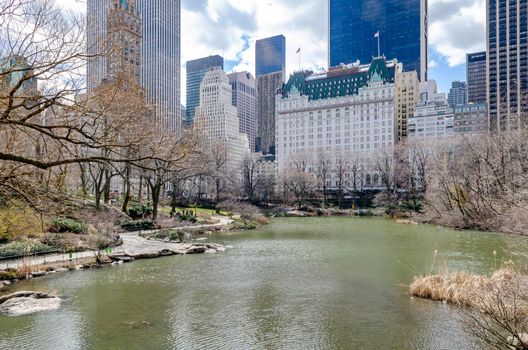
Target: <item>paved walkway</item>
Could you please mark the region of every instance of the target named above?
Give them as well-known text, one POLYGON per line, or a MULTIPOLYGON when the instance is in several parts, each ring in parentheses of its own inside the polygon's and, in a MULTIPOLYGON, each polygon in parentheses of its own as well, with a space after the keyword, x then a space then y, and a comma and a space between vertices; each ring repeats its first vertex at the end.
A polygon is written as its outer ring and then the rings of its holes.
MULTIPOLYGON (((139 231, 122 233, 121 237, 123 241, 123 245, 112 248, 112 254, 120 254, 132 256, 155 253, 169 249, 173 251, 184 251, 190 247, 190 244, 174 243, 167 243, 147 240, 139 236, 140 233, 152 233, 160 230, 153 230, 151 231, 139 231)), ((67 262, 71 260, 74 262, 82 259, 96 257, 97 251, 85 251, 77 253, 67 254, 52 254, 39 256, 28 258, 32 266, 41 264, 67 262)), ((191 229, 212 228, 224 226, 232 223, 233 220, 223 217, 214 217, 220 220, 218 224, 209 224, 193 226, 179 227, 173 228, 180 230, 191 229)), ((9 268, 16 268, 24 263, 23 259, 14 259, 10 260, 5 260, 0 262, 0 271, 9 268)))

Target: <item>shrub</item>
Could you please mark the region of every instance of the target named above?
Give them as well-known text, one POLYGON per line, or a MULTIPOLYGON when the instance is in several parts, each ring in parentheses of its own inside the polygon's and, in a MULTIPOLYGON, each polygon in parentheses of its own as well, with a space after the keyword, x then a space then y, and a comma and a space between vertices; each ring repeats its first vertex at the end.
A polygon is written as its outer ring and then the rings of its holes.
POLYGON ((0 272, 0 280, 12 280, 17 279, 17 276, 15 272, 1 271, 0 272))
POLYGON ((68 218, 56 218, 51 222, 50 232, 59 233, 68 233, 83 234, 87 232, 88 228, 86 224, 80 221, 74 219, 68 218))
POLYGON ((172 230, 162 230, 149 235, 151 237, 155 239, 162 240, 168 238, 172 241, 183 241, 186 234, 182 231, 172 230))
POLYGON ((35 212, 30 208, 28 206, 17 203, 11 203, 0 208, 0 243, 8 243, 22 236, 35 237, 40 235, 41 231, 41 223, 35 212))
POLYGON ((9 244, 0 245, 0 258, 20 257, 20 256, 36 254, 51 252, 55 252, 56 250, 49 246, 40 242, 31 240, 25 241, 19 241, 8 243, 9 244))
POLYGON ((137 202, 133 202, 131 206, 128 211, 128 215, 133 219, 137 220, 138 219, 143 219, 153 214, 153 209, 151 205, 149 204, 145 204, 147 205, 137 202))
POLYGON ((120 225, 124 230, 129 231, 150 230, 155 228, 154 223, 153 221, 149 220, 127 220, 121 222, 120 225))

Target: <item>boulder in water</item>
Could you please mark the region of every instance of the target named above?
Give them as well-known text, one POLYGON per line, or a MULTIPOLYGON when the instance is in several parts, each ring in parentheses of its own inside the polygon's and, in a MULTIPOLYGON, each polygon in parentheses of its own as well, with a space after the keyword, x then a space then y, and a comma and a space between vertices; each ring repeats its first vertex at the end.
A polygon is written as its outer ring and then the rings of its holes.
POLYGON ((33 314, 39 312, 56 310, 60 308, 62 301, 60 298, 45 293, 37 292, 28 292, 24 291, 15 293, 1 297, 0 298, 0 314, 5 314, 9 316, 21 316, 33 314))

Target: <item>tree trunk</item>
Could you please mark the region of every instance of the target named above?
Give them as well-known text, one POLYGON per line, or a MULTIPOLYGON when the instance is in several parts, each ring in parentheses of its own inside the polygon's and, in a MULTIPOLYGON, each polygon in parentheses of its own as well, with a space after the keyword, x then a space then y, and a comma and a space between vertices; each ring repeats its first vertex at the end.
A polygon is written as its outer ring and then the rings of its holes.
POLYGON ((154 222, 157 220, 158 214, 158 208, 159 204, 160 194, 162 187, 162 183, 158 182, 157 180, 153 187, 152 188, 152 198, 153 212, 153 216, 152 218, 154 222))
POLYGON ((128 205, 130 200, 130 193, 131 189, 130 178, 130 165, 127 165, 125 175, 125 194, 123 203, 122 208, 123 213, 127 213, 128 209, 128 205))
POLYGON ((139 188, 138 197, 138 202, 141 202, 142 198, 143 190, 143 176, 140 176, 139 188))

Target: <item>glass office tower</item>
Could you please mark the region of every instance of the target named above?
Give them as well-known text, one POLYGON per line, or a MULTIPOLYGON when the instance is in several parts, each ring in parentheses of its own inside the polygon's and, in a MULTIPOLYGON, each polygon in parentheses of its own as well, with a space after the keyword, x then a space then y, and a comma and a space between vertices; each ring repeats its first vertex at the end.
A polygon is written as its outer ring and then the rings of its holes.
POLYGON ((517 116, 527 118, 528 109, 526 105, 528 89, 528 0, 487 0, 488 41, 487 45, 489 57, 488 62, 488 78, 489 82, 488 99, 490 118, 490 127, 492 131, 506 130, 519 124, 517 116))
POLYGON ((427 0, 329 0, 329 66, 336 66, 342 63, 349 64, 358 61, 365 63, 371 62, 373 57, 378 56, 378 40, 374 35, 379 32, 380 42, 380 53, 390 59, 396 58, 403 63, 404 71, 411 71, 416 70, 421 81, 427 80, 427 0))
POLYGON ((467 54, 466 66, 467 74, 468 102, 471 103, 487 103, 487 53, 485 52, 471 53, 467 54))
POLYGON ((281 72, 285 78, 286 54, 286 38, 282 35, 276 36, 256 41, 256 76, 258 77, 267 74, 281 72))

